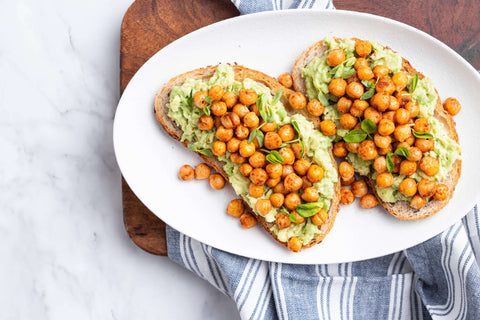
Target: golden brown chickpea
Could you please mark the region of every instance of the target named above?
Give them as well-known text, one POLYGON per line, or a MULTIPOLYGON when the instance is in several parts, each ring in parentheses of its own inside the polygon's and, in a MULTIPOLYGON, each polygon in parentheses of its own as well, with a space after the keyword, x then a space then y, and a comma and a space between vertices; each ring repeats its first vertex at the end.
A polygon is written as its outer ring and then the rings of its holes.
POLYGON ((350 130, 354 128, 357 124, 357 118, 352 115, 353 114, 347 113, 341 116, 339 120, 341 125, 344 129, 350 130))
POLYGON ((399 108, 399 109, 395 111, 394 119, 397 124, 401 125, 406 124, 410 121, 411 117, 409 111, 403 108, 399 108))
POLYGON ((237 104, 233 107, 232 112, 238 115, 240 119, 243 119, 246 114, 250 112, 249 108, 246 106, 242 104, 237 104))
POLYGON ((408 77, 406 73, 401 71, 396 73, 392 76, 392 80, 395 86, 397 91, 400 91, 404 89, 407 85, 408 81, 408 77))
POLYGON ((337 107, 338 111, 342 114, 348 113, 349 112, 351 107, 352 107, 352 101, 349 99, 345 97, 343 97, 339 99, 337 103, 337 107))
POLYGON ((210 109, 213 114, 220 117, 227 113, 227 108, 226 104, 222 101, 216 101, 211 105, 210 109))
POLYGON ((413 135, 411 136, 404 141, 404 144, 405 142, 408 146, 409 147, 413 145, 414 145, 416 139, 413 135))
POLYGON ((293 83, 293 80, 290 74, 286 72, 282 74, 278 77, 278 82, 285 87, 288 88, 292 87, 293 83))
POLYGON ((355 117, 362 117, 364 116, 364 112, 369 106, 368 102, 366 101, 357 99, 353 102, 352 107, 350 110, 350 113, 355 117))
POLYGON ((278 149, 281 145, 283 141, 282 140, 279 134, 275 132, 267 132, 264 138, 264 144, 266 148, 271 150, 276 149, 278 149))
POLYGON ((255 153, 256 149, 254 144, 253 142, 249 143, 248 142, 247 140, 242 140, 239 147, 239 152, 242 157, 247 158, 251 156, 255 153))
POLYGON ((313 202, 318 201, 319 197, 319 194, 317 189, 313 187, 309 187, 309 188, 304 189, 301 197, 304 201, 309 202, 313 202))
POLYGON ((345 142, 345 146, 348 151, 352 153, 358 153, 358 149, 360 145, 360 143, 355 143, 345 142))
POLYGON ((336 128, 335 124, 332 120, 328 119, 327 120, 323 120, 320 124, 320 129, 322 133, 326 136, 332 136, 336 134, 336 128))
POLYGON ((406 141, 402 142, 398 142, 398 141, 393 144, 394 149, 396 150, 400 147, 404 147, 408 149, 410 146, 406 141))
POLYGON ((217 101, 222 99, 224 92, 223 88, 221 86, 217 85, 213 85, 209 90, 207 95, 211 97, 211 101, 217 101))
POLYGON ((300 252, 302 248, 302 243, 298 237, 294 236, 293 236, 288 239, 287 246, 288 249, 293 252, 300 252))
POLYGON ((255 197, 253 198, 258 198, 262 196, 264 192, 264 190, 263 185, 256 185, 252 183, 250 183, 249 188, 249 192, 250 196, 255 197))
POLYGON ((307 173, 307 177, 310 182, 314 183, 318 182, 322 180, 324 175, 324 170, 321 166, 314 164, 312 164, 308 170, 307 173))
POLYGON ((392 173, 398 173, 399 171, 400 165, 403 160, 404 159, 400 156, 398 155, 394 155, 391 157, 394 167, 392 171, 392 173))
POLYGON ((378 65, 373 68, 373 72, 375 76, 375 78, 379 79, 384 77, 388 77, 389 70, 388 67, 387 67, 383 65, 378 65))
POLYGON ((343 50, 344 49, 334 49, 329 52, 326 59, 327 64, 331 67, 334 67, 342 63, 346 60, 345 54, 343 50))
POLYGON ((374 107, 379 111, 381 112, 386 111, 389 107, 391 102, 390 95, 386 92, 379 92, 374 95, 370 100, 370 104, 374 107))
POLYGON ((379 156, 381 157, 377 157, 374 162, 374 168, 376 171, 376 172, 380 174, 386 172, 387 170, 386 162, 386 158, 383 156, 379 156))
POLYGON ((435 144, 434 139, 430 139, 418 138, 415 141, 415 145, 420 151, 424 153, 430 151, 434 149, 435 144))
POLYGON ((221 126, 217 128, 216 136, 218 140, 225 142, 228 142, 233 136, 233 129, 228 129, 222 126, 221 126))
POLYGON ((250 106, 250 111, 255 113, 256 116, 259 117, 261 116, 257 106, 258 105, 254 104, 250 106))
POLYGON ((307 109, 308 111, 311 115, 319 117, 320 116, 324 113, 325 109, 325 107, 316 99, 309 101, 307 105, 307 109))
POLYGON ((284 182, 285 189, 289 192, 297 191, 298 190, 302 187, 303 183, 303 179, 294 173, 290 173, 285 177, 284 182))
POLYGON ((372 140, 365 140, 360 143, 360 145, 358 151, 358 155, 364 160, 374 160, 378 155, 375 144, 372 140))
POLYGON ((424 178, 419 182, 417 187, 418 191, 418 194, 423 197, 426 198, 433 196, 435 193, 435 191, 436 185, 434 181, 427 179, 424 178))
POLYGON ((256 168, 251 172, 249 177, 252 182, 253 183, 257 185, 261 185, 265 184, 266 180, 268 179, 268 175, 264 169, 260 168, 256 168))
POLYGON ((412 197, 417 191, 417 185, 415 180, 411 178, 405 178, 399 185, 399 192, 403 194, 408 197, 412 197))
POLYGON ((419 148, 415 147, 409 147, 408 149, 409 153, 409 157, 407 158, 408 160, 416 162, 421 160, 422 156, 422 152, 419 148))
POLYGON ((368 107, 364 112, 364 118, 372 120, 377 125, 382 118, 382 113, 378 111, 374 108, 372 107, 368 107))
POLYGON ((249 161, 250 165, 254 168, 261 168, 265 167, 267 163, 266 156, 261 152, 255 151, 255 153, 249 157, 249 161))
POLYGON ((277 126, 276 122, 266 122, 266 124, 264 120, 261 120, 260 125, 263 127, 259 128, 264 132, 266 133, 268 132, 272 132, 276 130, 277 126))
POLYGON ((291 224, 291 222, 288 215, 284 212, 279 212, 276 217, 276 224, 279 229, 283 229, 288 228, 291 224))
POLYGON ((377 130, 380 135, 384 136, 388 136, 395 132, 395 126, 394 122, 388 119, 381 119, 378 125, 377 130))
POLYGON ((407 103, 411 101, 411 97, 409 93, 406 91, 397 91, 395 94, 395 98, 398 100, 400 108, 401 107, 405 107, 407 103))
POLYGON ((293 165, 284 165, 282 169, 282 177, 280 178, 285 179, 285 177, 291 173, 294 173, 294 170, 293 165))
POLYGON ((371 209, 377 206, 378 205, 378 201, 376 197, 372 194, 367 194, 362 197, 361 196, 360 203, 361 207, 367 209, 371 209))
POLYGON ((353 99, 360 99, 364 92, 364 88, 362 84, 359 82, 352 82, 346 86, 346 95, 353 99))
POLYGON ((179 170, 178 177, 183 181, 188 181, 193 180, 195 175, 194 172, 193 168, 189 165, 183 165, 179 170))
POLYGON ((242 164, 246 162, 246 158, 243 157, 237 152, 233 153, 231 153, 230 158, 233 163, 238 164, 242 164))
POLYGON ((437 201, 442 201, 446 200, 449 194, 449 187, 444 184, 437 184, 435 188, 435 194, 433 195, 434 199, 439 200, 437 201))
POLYGON ((285 142, 293 140, 295 137, 295 131, 292 125, 288 124, 286 124, 279 128, 278 132, 278 134, 284 143, 285 142))
POLYGON ((415 195, 414 195, 410 202, 410 207, 411 207, 418 210, 419 209, 423 208, 426 204, 426 199, 417 194, 415 195))
POLYGON ((226 147, 227 151, 228 151, 231 153, 238 152, 241 141, 238 138, 234 137, 233 137, 227 142, 226 147))
POLYGON ((342 161, 339 165, 338 169, 341 177, 346 180, 351 179, 351 177, 353 177, 355 172, 353 166, 349 163, 345 161, 342 161))
POLYGON ((313 182, 312 184, 308 179, 307 176, 303 176, 302 178, 303 184, 302 183, 302 188, 305 189, 309 187, 312 187, 313 186, 313 182))
POLYGON ((395 111, 387 111, 389 112, 384 112, 382 115, 382 119, 386 119, 392 121, 393 124, 394 120, 395 111))
POLYGON ((271 203, 269 199, 259 199, 256 203, 255 208, 256 206, 256 209, 260 215, 264 216, 269 213, 272 207, 271 203))
POLYGON ((425 132, 427 133, 431 131, 431 127, 429 122, 428 119, 421 117, 423 118, 417 118, 415 121, 415 123, 413 129, 418 132, 425 132))
POLYGON ((349 179, 346 179, 340 178, 341 185, 344 186, 349 186, 355 182, 355 178, 354 176, 349 179))
POLYGON ((410 176, 408 175, 413 175, 417 170, 417 163, 412 161, 407 160, 403 160, 400 164, 399 173, 401 175, 410 176))
POLYGON ((385 172, 383 172, 376 177, 376 185, 380 188, 387 188, 393 185, 394 183, 394 179, 391 173, 385 172))
POLYGON ((279 193, 286 194, 288 193, 285 189, 283 181, 281 181, 273 188, 273 192, 275 193, 279 193))
POLYGON ((405 104, 404 108, 410 112, 411 119, 412 118, 414 118, 418 116, 420 109, 419 104, 411 101, 410 101, 405 104))
POLYGON ((236 94, 232 92, 225 92, 222 97, 221 100, 226 104, 228 109, 229 109, 235 106, 238 100, 238 98, 236 94))
POLYGON ((296 193, 294 192, 290 192, 292 193, 289 193, 285 196, 284 205, 288 210, 295 210, 298 205, 301 204, 301 200, 300 196, 296 193))
MULTIPOLYGON (((295 143, 291 145, 290 146, 290 147, 294 153, 296 159, 304 158, 302 156, 302 147, 299 143, 295 143)), ((305 155, 307 151, 307 148, 304 144, 303 146, 304 152, 303 156, 305 155)))
POLYGON ((287 147, 284 147, 278 150, 283 159, 283 164, 286 165, 293 165, 293 164, 295 160, 295 156, 291 148, 287 147))
POLYGON ((387 77, 381 77, 377 82, 375 88, 376 92, 385 92, 389 94, 390 96, 395 90, 395 86, 392 80, 393 79, 391 79, 387 77))
POLYGON ((294 109, 299 110, 305 108, 307 103, 305 96, 300 92, 293 92, 288 98, 290 106, 294 109))
POLYGON ((284 201, 284 195, 281 193, 273 193, 269 198, 272 205, 273 206, 277 208, 279 208, 283 205, 284 201))
POLYGON ((379 134, 375 134, 374 137, 374 141, 375 145, 379 148, 383 148, 383 149, 387 148, 391 145, 392 141, 391 136, 383 136, 379 134))
POLYGON ((358 181, 353 182, 351 186, 351 190, 353 194, 355 197, 360 198, 367 194, 368 192, 368 187, 365 181, 361 180, 356 180, 358 181))
POLYGON ((357 75, 360 81, 361 80, 369 80, 373 79, 374 75, 372 69, 367 66, 363 66, 357 69, 357 75))
POLYGON ((322 209, 320 209, 320 211, 313 216, 311 218, 312 223, 320 227, 321 226, 323 225, 328 218, 328 214, 326 210, 322 209))
POLYGON ((233 129, 237 127, 240 123, 240 118, 236 113, 230 112, 228 112, 222 116, 221 117, 221 122, 224 127, 228 129, 233 129))
POLYGON ((389 111, 395 111, 399 109, 400 107, 400 105, 398 101, 394 96, 390 96, 390 104, 388 108, 389 111))
POLYGON ((194 171, 195 173, 195 178, 199 180, 203 180, 208 178, 209 177, 211 172, 211 168, 206 164, 205 163, 201 163, 196 166, 194 171))
POLYGON ((451 115, 453 116, 457 115, 460 111, 461 110, 461 106, 460 102, 456 99, 452 97, 450 97, 446 99, 443 106, 446 111, 451 115))
POLYGON ((239 140, 240 139, 243 140, 248 138, 249 134, 249 129, 244 126, 241 124, 235 128, 235 134, 239 140))
POLYGON ((194 105, 201 109, 202 109, 209 104, 208 103, 205 99, 208 94, 208 92, 204 91, 198 91, 194 94, 193 101, 194 105))
POLYGON ((335 157, 346 157, 348 153, 348 150, 346 149, 345 142, 343 141, 342 141, 335 143, 333 146, 333 153, 335 157))
POLYGON ((255 103, 256 103, 258 96, 255 90, 251 89, 243 89, 239 90, 239 102, 245 105, 251 105, 255 103))
POLYGON ((432 176, 436 175, 439 171, 439 160, 436 158, 430 156, 426 156, 421 159, 419 163, 419 168, 428 176, 432 176))
POLYGON ((252 172, 253 168, 250 164, 247 163, 243 163, 239 168, 240 173, 244 176, 247 177, 249 177, 250 173, 252 172))
POLYGON ((340 192, 340 198, 339 203, 343 205, 348 205, 354 202, 354 196, 351 190, 345 187, 341 187, 340 192))
POLYGON ((244 125, 249 128, 253 128, 259 125, 259 119, 255 112, 250 112, 246 114, 243 119, 244 125))
POLYGON ((294 211, 289 212, 294 215, 296 220, 295 224, 300 224, 304 222, 305 222, 305 218, 299 215, 297 211, 294 210, 294 211))
POLYGON ((251 214, 247 212, 244 212, 240 217, 240 222, 243 228, 247 229, 251 228, 257 224, 257 221, 255 217, 251 214))
POLYGON ((396 127, 393 134, 395 139, 400 142, 402 142, 409 138, 412 134, 410 126, 407 124, 403 124, 405 125, 400 125, 396 127))
POLYGON ((243 201, 240 199, 231 200, 227 207, 227 213, 232 216, 236 218, 239 218, 243 213, 245 209, 243 201))
POLYGON ((296 173, 301 176, 305 176, 307 173, 307 172, 311 165, 310 161, 306 159, 298 159, 300 160, 296 160, 293 166, 296 173))
POLYGON ((372 50, 372 48, 371 44, 367 41, 359 40, 360 41, 356 41, 355 47, 355 51, 357 55, 364 58, 370 54, 372 50))
POLYGON ((218 140, 216 141, 215 141, 212 147, 212 153, 217 156, 221 156, 225 154, 226 152, 226 146, 225 142, 218 140))
POLYGON ((199 121, 198 126, 200 130, 206 130, 208 131, 213 129, 214 124, 213 117, 205 115, 202 115, 199 119, 199 121))
POLYGON ((360 67, 368 67, 368 63, 366 59, 362 57, 358 58, 357 57, 355 64, 354 63, 354 67, 357 71, 360 67))
POLYGON ((223 189, 225 185, 225 179, 220 174, 216 173, 209 176, 209 183, 210 185, 213 189, 218 190, 223 189))
POLYGON ((273 178, 275 179, 270 178, 268 180, 267 178, 266 184, 268 187, 273 188, 279 183, 280 183, 281 179, 282 178, 273 178))
POLYGON ((283 167, 281 164, 276 164, 270 163, 266 165, 266 171, 270 178, 274 179, 282 177, 283 167))
POLYGON ((340 97, 341 97, 346 94, 347 83, 344 79, 340 78, 335 78, 334 80, 333 78, 328 86, 329 92, 335 96, 340 97))
POLYGON ((377 148, 377 151, 379 155, 385 156, 389 153, 393 151, 393 149, 392 145, 388 145, 388 147, 386 148, 377 148))
POLYGON ((213 116, 214 121, 214 125, 216 129, 217 128, 221 126, 222 125, 221 122, 221 117, 215 116, 213 116))

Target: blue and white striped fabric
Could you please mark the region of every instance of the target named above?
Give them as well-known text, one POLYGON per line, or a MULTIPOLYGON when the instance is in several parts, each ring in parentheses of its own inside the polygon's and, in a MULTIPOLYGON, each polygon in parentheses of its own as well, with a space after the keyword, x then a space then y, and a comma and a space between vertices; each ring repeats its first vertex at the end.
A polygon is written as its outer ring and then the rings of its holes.
MULTIPOLYGON (((171 259, 204 279, 235 301, 242 319, 423 319, 480 319, 480 216, 476 207, 458 223, 439 235, 415 247, 383 257, 358 262, 322 265, 292 265, 255 260, 230 254, 203 244, 167 226, 168 255, 171 259)), ((293 8, 334 8, 331 0, 271 0, 267 1, 233 0, 242 15, 260 11, 293 8)))

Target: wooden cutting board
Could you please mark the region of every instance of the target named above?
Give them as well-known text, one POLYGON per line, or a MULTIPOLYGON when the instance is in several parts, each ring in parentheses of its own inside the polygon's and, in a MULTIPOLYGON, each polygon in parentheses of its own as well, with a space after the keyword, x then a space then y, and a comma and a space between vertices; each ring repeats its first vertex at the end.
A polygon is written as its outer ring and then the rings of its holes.
MULTIPOLYGON (((156 52, 180 37, 204 26, 239 15, 238 9, 228 0, 137 0, 130 7, 124 17, 121 28, 120 59, 120 83, 122 92, 138 69, 156 52)), ((334 5, 339 9, 371 13, 394 19, 409 24, 430 34, 456 50, 478 69, 480 69, 480 25, 477 20, 480 15, 480 2, 464 0, 426 0, 409 3, 393 0, 334 0, 334 5)), ((165 224, 146 208, 136 197, 122 177, 123 210, 125 227, 131 239, 141 248, 153 254, 160 255, 167 255, 165 224)))

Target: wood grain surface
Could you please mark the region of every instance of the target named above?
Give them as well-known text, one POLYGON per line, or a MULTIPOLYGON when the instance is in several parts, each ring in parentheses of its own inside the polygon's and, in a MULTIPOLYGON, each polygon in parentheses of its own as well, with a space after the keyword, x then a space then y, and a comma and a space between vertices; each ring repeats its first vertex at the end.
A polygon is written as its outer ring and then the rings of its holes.
MULTIPOLYGON (((238 11, 229 0, 136 0, 125 14, 121 29, 120 62, 120 83, 122 92, 137 70, 156 52, 171 42, 192 31, 215 22, 239 15, 238 11)), ((333 0, 337 9, 349 10, 376 14, 406 23, 426 32, 442 41, 458 52, 476 68, 480 70, 480 25, 478 21, 480 14, 480 1, 453 0, 396 1, 392 0, 333 0)), ((153 254, 167 255, 165 232, 165 224, 146 208, 133 193, 123 178, 122 180, 124 223, 130 238, 141 248, 153 254)))

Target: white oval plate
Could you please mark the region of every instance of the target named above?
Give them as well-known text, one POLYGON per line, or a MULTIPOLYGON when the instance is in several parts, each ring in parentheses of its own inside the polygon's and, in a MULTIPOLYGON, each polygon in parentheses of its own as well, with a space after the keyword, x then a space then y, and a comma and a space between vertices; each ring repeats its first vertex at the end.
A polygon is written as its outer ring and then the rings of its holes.
POLYGON ((344 11, 289 10, 274 12, 267 12, 233 18, 206 27, 187 35, 165 47, 144 64, 129 83, 119 103, 114 122, 114 146, 119 166, 128 184, 142 202, 161 219, 174 228, 196 239, 219 249, 240 255, 265 260, 298 264, 347 262, 377 257, 407 248, 429 239, 461 219, 479 200, 480 165, 476 164, 480 156, 480 108, 476 107, 480 99, 480 79, 473 67, 447 46, 423 32, 401 23, 373 15, 344 11), (398 220, 379 207, 371 210, 361 209, 357 200, 353 205, 342 207, 331 232, 322 243, 296 254, 290 252, 271 238, 260 226, 247 230, 242 228, 237 220, 226 214, 226 206, 235 195, 231 186, 219 191, 213 191, 206 181, 181 182, 176 175, 182 164, 196 165, 201 161, 199 157, 168 136, 155 118, 153 104, 156 93, 170 78, 193 69, 222 62, 236 63, 262 71, 274 77, 286 71, 290 72, 295 59, 302 51, 325 36, 352 37, 374 40, 397 51, 421 72, 431 77, 443 100, 450 96, 458 97, 464 109, 455 118, 463 152, 462 175, 453 198, 445 208, 433 217, 413 222, 398 220))

